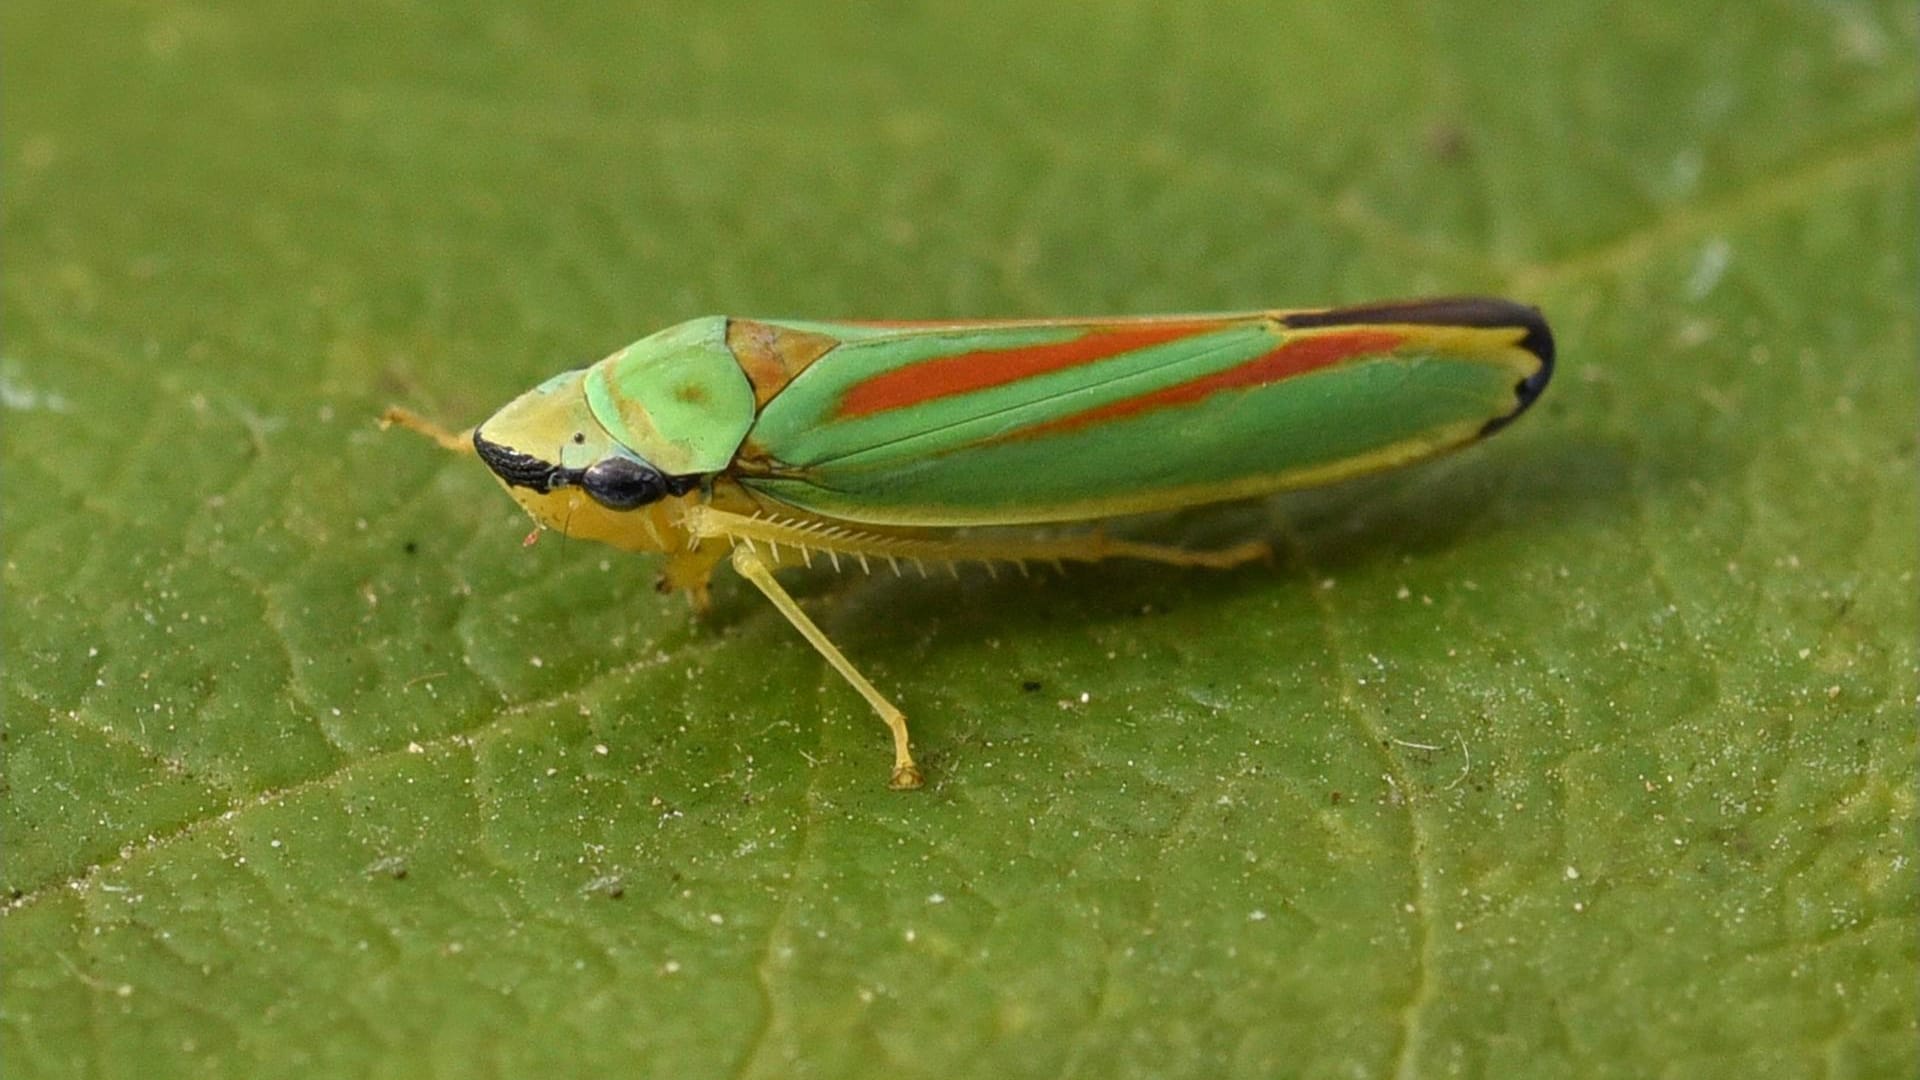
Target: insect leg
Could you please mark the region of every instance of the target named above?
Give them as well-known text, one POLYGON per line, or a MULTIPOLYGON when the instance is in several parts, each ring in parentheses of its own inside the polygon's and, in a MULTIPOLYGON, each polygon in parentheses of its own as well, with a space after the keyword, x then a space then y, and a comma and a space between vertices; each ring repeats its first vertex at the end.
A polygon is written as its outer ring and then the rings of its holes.
POLYGON ((892 733, 895 760, 888 786, 896 790, 919 788, 923 782, 922 773, 911 757, 906 717, 872 685, 802 610, 776 579, 765 559, 752 548, 743 546, 732 549, 731 564, 740 574, 759 589, 841 676, 868 701, 892 733))
POLYGON ((1225 569, 1270 556, 1270 545, 1256 540, 1210 551, 1115 538, 1098 531, 1034 538, 1002 534, 951 536, 921 536, 847 530, 826 534, 800 524, 703 508, 689 519, 688 530, 696 536, 723 536, 737 543, 786 541, 791 544, 801 539, 820 549, 862 556, 870 555, 889 559, 999 562, 1095 562, 1115 558, 1129 558, 1183 566, 1225 569))
POLYGON ((1272 548, 1264 541, 1249 541, 1223 549, 1195 550, 1173 545, 1165 545, 1109 538, 1100 532, 1042 542, 1054 557, 1078 561, 1097 561, 1110 558, 1125 558, 1157 562, 1180 566, 1226 569, 1269 557, 1272 548))
POLYGON ((427 437, 445 449, 459 453, 472 454, 476 451, 471 441, 472 429, 459 432, 453 432, 411 410, 398 406, 389 406, 383 413, 379 421, 382 428, 398 426, 427 437))
POLYGON ((1271 556, 1271 547, 1263 541, 1249 541, 1223 549, 1203 550, 1113 538, 1096 531, 1057 537, 1031 538, 991 536, 908 538, 900 542, 903 552, 918 557, 953 561, 1006 562, 1018 565, 1027 560, 1046 561, 1058 566, 1065 562, 1096 562, 1112 559, 1133 559, 1186 567, 1227 569, 1271 556))
POLYGON ((691 552, 675 553, 668 556, 655 582, 655 590, 663 594, 678 591, 685 593, 695 614, 702 615, 710 609, 709 581, 714 568, 725 557, 726 545, 705 545, 691 552))

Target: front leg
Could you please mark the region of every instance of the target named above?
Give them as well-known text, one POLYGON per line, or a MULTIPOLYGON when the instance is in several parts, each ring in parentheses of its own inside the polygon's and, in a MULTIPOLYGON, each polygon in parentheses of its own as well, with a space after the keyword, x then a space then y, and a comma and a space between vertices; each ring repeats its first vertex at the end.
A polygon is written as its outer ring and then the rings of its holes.
POLYGON ((865 698, 889 729, 893 740, 895 761, 888 785, 896 791, 919 788, 924 782, 922 773, 910 754, 908 730, 905 715, 874 687, 816 625, 777 581, 768 563, 752 547, 742 546, 732 549, 731 562, 736 571, 758 588, 844 679, 865 698))
POLYGON ((709 585, 714 568, 728 555, 728 544, 707 541, 692 551, 669 554, 655 581, 655 588, 658 593, 684 592, 696 616, 706 614, 711 608, 709 585))
POLYGON ((398 426, 427 437, 445 449, 458 453, 475 454, 476 450, 472 442, 473 429, 454 432, 402 406, 390 406, 383 412, 379 422, 382 428, 398 426))

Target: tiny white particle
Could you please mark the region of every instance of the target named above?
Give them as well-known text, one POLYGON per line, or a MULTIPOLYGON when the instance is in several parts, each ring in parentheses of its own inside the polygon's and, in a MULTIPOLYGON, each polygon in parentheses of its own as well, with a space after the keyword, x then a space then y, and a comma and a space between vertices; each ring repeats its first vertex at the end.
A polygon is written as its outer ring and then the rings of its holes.
POLYGON ((927 903, 936 905, 944 903, 946 898, 943 894, 936 892, 929 895, 927 899, 927 903))
POLYGON ((538 656, 533 656, 529 658, 529 663, 536 668, 541 668, 544 666, 544 662, 542 658, 538 656))
POLYGON ((1570 865, 1564 868, 1564 876, 1568 881, 1580 879, 1580 871, 1575 867, 1570 865))
POLYGON ((1250 921, 1257 922, 1265 921, 1267 918, 1267 913, 1261 909, 1256 909, 1249 913, 1248 917, 1250 921))
POLYGON ((418 741, 410 741, 406 748, 408 753, 415 754, 419 754, 424 753, 424 747, 418 741))
POLYGON ((670 975, 678 973, 681 969, 680 963, 676 960, 668 960, 663 965, 663 972, 670 975))
POLYGON ((1699 252, 1686 286, 1690 299, 1697 300, 1702 299, 1718 285, 1730 264, 1732 256, 1732 247, 1723 237, 1711 237, 1699 252))
POLYGON ((593 748, 595 755, 605 756, 609 754, 610 750, 608 746, 604 744, 596 744, 593 748))
POLYGON ((714 925, 723 925, 725 921, 724 915, 717 913, 710 913, 707 917, 709 922, 714 925))

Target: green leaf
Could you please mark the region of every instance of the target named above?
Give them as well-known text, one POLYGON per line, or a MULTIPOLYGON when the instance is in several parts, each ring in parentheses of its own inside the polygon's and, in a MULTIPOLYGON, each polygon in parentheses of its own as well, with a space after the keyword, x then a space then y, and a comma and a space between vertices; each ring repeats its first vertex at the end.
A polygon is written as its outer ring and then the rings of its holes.
POLYGON ((548 14, 526 5, 265 5, 7 5, 3 355, 5 567, 4 1059, 15 1077, 324 1076, 1892 1076, 1916 1070, 1915 633, 1916 16, 1911 4, 1491 4, 708 5, 548 14), (921 318, 1297 306, 1439 292, 1508 293, 1550 313, 1564 366, 1534 414, 1472 453, 1368 483, 1139 524, 1138 534, 1201 545, 1272 536, 1279 562, 1213 576, 1124 563, 1033 580, 796 576, 803 602, 914 719, 930 787, 889 794, 883 729, 757 594, 727 578, 706 621, 652 592, 649 561, 555 538, 523 552, 524 521, 478 465, 371 422, 392 401, 466 425, 537 380, 677 320, 704 313, 921 318))

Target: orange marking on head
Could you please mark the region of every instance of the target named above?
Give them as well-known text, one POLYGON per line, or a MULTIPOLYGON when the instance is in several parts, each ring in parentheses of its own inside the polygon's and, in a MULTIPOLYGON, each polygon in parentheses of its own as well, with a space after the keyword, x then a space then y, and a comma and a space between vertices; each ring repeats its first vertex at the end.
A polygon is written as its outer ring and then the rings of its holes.
POLYGON ((1403 333, 1374 330, 1316 334, 1287 342, 1268 352, 1236 366, 1132 398, 1127 398, 1016 431, 1010 437, 1026 438, 1074 430, 1159 409, 1196 403, 1223 391, 1261 386, 1332 365, 1358 356, 1391 352, 1406 340, 1403 333))
POLYGON ((884 373, 852 386, 842 398, 835 418, 857 417, 999 386, 1217 329, 1224 324, 1215 320, 1134 326, 1094 327, 1074 339, 1054 344, 1003 349, 990 349, 932 358, 884 373))

